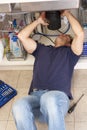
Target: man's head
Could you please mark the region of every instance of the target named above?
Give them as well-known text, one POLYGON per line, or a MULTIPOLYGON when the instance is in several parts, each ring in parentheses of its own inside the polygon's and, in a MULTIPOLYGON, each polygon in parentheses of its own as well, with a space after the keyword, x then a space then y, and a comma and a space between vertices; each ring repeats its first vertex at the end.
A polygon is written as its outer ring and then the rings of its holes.
POLYGON ((67 34, 62 34, 58 36, 55 41, 55 47, 64 46, 70 46, 72 42, 72 40, 73 40, 71 36, 67 34))

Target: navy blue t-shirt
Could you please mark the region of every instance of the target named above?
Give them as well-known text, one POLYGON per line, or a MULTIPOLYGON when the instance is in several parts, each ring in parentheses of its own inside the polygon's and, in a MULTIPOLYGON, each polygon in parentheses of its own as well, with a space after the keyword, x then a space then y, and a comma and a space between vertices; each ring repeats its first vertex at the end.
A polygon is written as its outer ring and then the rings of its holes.
POLYGON ((39 89, 56 90, 62 91, 66 93, 70 99, 72 98, 71 89, 71 80, 73 72, 74 67, 78 60, 80 56, 75 55, 71 49, 71 47, 63 46, 55 48, 56 47, 50 46, 46 46, 43 44, 37 43, 37 47, 35 51, 34 51, 32 55, 35 57, 35 60, 33 74, 33 78, 31 84, 29 93, 35 88, 39 89))

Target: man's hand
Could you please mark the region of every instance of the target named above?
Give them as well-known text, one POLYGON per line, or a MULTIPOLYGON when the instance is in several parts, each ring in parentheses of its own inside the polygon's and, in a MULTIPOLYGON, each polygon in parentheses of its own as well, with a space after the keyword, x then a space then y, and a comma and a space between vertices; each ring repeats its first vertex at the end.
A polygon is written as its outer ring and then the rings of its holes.
POLYGON ((45 11, 44 13, 43 11, 37 20, 38 22, 39 23, 46 26, 47 25, 49 25, 47 22, 45 15, 45 11))
POLYGON ((68 10, 62 10, 61 13, 62 16, 65 16, 71 12, 68 10))

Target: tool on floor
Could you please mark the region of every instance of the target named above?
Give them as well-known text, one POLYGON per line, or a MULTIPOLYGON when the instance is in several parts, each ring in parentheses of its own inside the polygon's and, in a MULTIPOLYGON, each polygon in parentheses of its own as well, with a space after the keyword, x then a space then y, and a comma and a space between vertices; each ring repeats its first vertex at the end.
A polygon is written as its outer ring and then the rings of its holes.
POLYGON ((1 107, 5 104, 15 96, 17 95, 17 91, 9 85, 4 82, 5 81, 0 80, 0 107, 1 107))
POLYGON ((74 110, 78 103, 84 95, 85 94, 82 94, 79 99, 78 99, 76 103, 75 103, 69 108, 68 113, 71 114, 74 110))

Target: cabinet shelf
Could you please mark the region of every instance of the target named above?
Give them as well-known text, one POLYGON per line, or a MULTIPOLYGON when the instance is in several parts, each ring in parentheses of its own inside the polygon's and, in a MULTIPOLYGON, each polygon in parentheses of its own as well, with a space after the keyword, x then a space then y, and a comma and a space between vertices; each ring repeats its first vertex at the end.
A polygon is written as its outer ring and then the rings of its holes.
POLYGON ((33 69, 34 59, 35 58, 31 55, 28 55, 26 59, 27 60, 14 60, 8 61, 5 55, 3 59, 0 63, 0 70, 29 70, 33 69))

